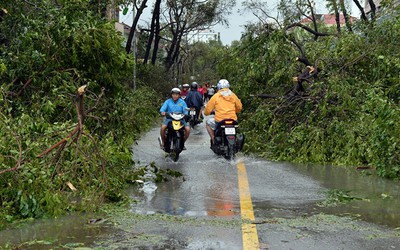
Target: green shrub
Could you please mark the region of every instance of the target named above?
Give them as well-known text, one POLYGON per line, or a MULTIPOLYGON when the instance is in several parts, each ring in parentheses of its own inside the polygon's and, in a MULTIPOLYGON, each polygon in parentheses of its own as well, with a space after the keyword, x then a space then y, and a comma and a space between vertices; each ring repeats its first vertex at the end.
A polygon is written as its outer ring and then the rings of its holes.
POLYGON ((296 47, 287 39, 291 34, 286 35, 280 30, 269 30, 259 33, 250 30, 237 46, 233 47, 217 67, 220 73, 233 82, 233 89, 244 102, 244 111, 240 116, 242 121, 241 126, 247 136, 245 148, 246 153, 255 153, 273 160, 283 160, 303 162, 328 163, 347 166, 366 165, 373 166, 381 177, 399 178, 400 163, 398 146, 400 142, 399 129, 400 53, 398 49, 400 45, 400 16, 393 13, 391 17, 376 23, 374 27, 362 25, 358 25, 356 34, 343 32, 338 36, 320 37, 315 41, 312 36, 304 37, 300 43, 312 63, 321 70, 317 76, 304 83, 305 92, 295 96, 288 94, 293 87, 292 77, 300 75, 305 66, 295 61, 295 56, 300 55, 296 47), (257 98, 257 94, 269 94, 278 98, 263 99, 257 98))

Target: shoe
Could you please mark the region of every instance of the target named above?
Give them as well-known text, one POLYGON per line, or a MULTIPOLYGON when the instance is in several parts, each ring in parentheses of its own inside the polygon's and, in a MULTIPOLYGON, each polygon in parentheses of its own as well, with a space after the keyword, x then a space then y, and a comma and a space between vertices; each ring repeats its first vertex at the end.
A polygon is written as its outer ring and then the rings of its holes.
POLYGON ((182 150, 186 150, 186 148, 187 147, 183 146, 182 150))

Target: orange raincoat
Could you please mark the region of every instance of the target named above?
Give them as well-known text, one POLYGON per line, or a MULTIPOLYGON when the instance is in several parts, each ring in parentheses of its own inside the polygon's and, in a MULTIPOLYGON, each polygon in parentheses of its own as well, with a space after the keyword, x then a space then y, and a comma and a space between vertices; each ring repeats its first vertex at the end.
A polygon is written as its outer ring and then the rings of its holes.
POLYGON ((237 116, 236 113, 239 113, 242 109, 242 104, 239 98, 229 89, 225 88, 217 92, 209 101, 206 106, 204 111, 204 115, 210 115, 213 109, 215 112, 214 120, 218 122, 225 119, 232 119, 237 120, 237 116))

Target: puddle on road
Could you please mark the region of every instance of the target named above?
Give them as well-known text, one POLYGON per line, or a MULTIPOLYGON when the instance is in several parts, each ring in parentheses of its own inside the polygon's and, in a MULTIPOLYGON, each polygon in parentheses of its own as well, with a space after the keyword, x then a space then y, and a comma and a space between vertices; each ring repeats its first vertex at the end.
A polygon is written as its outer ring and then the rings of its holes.
POLYGON ((331 166, 303 165, 290 165, 293 169, 318 181, 327 189, 343 191, 354 199, 348 202, 337 206, 328 207, 321 209, 326 213, 330 213, 338 215, 347 215, 359 217, 361 219, 370 222, 388 226, 394 228, 400 227, 400 187, 399 182, 385 179, 372 175, 367 175, 367 173, 353 169, 348 169, 339 167, 331 166))
POLYGON ((225 192, 226 185, 224 186, 215 185, 211 188, 212 192, 207 193, 204 197, 201 193, 188 198, 174 191, 173 183, 158 183, 158 193, 156 196, 155 192, 148 192, 150 191, 148 187, 155 184, 145 184, 142 189, 137 189, 133 188, 129 190, 130 196, 139 201, 139 203, 132 204, 131 211, 138 214, 160 214, 177 215, 193 217, 207 217, 207 216, 223 218, 231 218, 240 216, 240 210, 238 201, 234 199, 230 196, 230 192, 225 192))
POLYGON ((48 249, 72 249, 92 244, 96 240, 112 232, 116 232, 112 225, 106 220, 93 215, 70 215, 55 219, 43 219, 30 223, 23 224, 19 227, 11 229, 0 231, 0 249, 33 249, 37 250, 48 249))
MULTIPOLYGON (((182 179, 176 178, 169 181, 156 184, 150 181, 146 181, 141 187, 132 187, 127 190, 130 197, 138 202, 131 205, 131 212, 139 214, 161 214, 176 215, 194 217, 203 217, 234 218, 240 218, 240 207, 238 195, 237 178, 234 166, 227 167, 223 172, 218 174, 209 169, 207 170, 204 164, 203 169, 191 168, 186 168, 184 176, 190 180, 186 181, 182 179), (203 174, 195 173, 203 170, 203 174)), ((176 171, 180 169, 180 164, 172 164, 168 166, 176 171)))

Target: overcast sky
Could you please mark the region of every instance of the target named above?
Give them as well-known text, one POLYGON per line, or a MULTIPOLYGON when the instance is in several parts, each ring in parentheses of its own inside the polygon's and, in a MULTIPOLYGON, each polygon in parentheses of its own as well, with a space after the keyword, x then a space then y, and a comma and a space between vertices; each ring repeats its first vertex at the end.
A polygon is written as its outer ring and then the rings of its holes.
MULTIPOLYGON (((220 32, 222 42, 226 45, 230 45, 231 42, 235 40, 240 40, 241 36, 244 31, 244 27, 246 23, 252 22, 256 22, 257 18, 250 13, 240 14, 242 7, 241 0, 236 5, 236 9, 228 18, 230 24, 229 28, 218 25, 212 29, 216 32, 220 32)), ((274 14, 270 14, 276 17, 276 9, 278 1, 276 0, 263 0, 267 2, 267 9, 274 14)), ((316 9, 316 13, 320 14, 327 13, 325 6, 325 1, 317 0, 316 9)), ((359 17, 359 13, 358 9, 351 0, 352 5, 351 6, 350 15, 354 16, 358 18, 359 17)))
MULTIPOLYGON (((236 40, 240 40, 241 36, 244 31, 244 26, 248 23, 257 21, 257 18, 250 13, 241 14, 242 6, 242 0, 237 0, 236 6, 231 15, 227 17, 229 22, 229 27, 218 25, 212 28, 215 33, 219 32, 222 43, 226 45, 230 45, 232 41, 236 40)), ((144 11, 141 18, 143 20, 139 23, 143 24, 151 21, 151 16, 152 4, 148 4, 148 7, 144 11)), ((325 8, 325 1, 317 0, 316 13, 320 14, 323 13, 327 13, 327 10, 325 8)), ((132 24, 132 12, 130 11, 127 15, 123 16, 121 11, 120 15, 120 21, 130 25, 132 24)), ((267 2, 267 8, 273 13, 277 6, 278 0, 264 0, 264 2, 267 2)), ((359 13, 357 8, 351 0, 352 4, 351 9, 351 16, 359 17, 359 13)), ((270 14, 275 16, 277 14, 270 14)))

